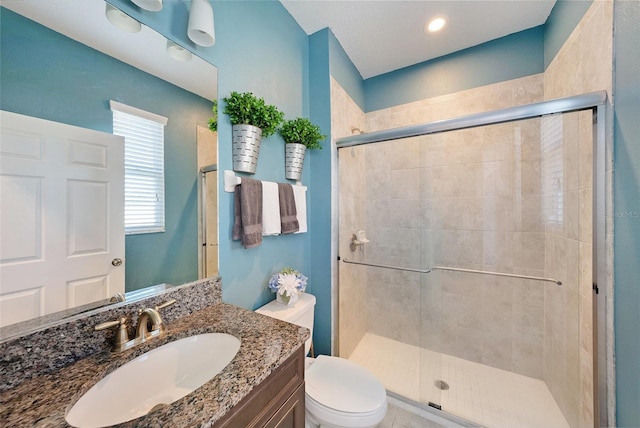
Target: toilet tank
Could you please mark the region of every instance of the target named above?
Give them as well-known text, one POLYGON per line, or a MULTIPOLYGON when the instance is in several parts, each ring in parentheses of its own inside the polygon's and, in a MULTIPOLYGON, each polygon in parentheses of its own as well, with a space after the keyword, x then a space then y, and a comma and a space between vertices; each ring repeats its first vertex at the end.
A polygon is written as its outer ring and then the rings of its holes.
MULTIPOLYGON (((309 329, 312 335, 313 331, 314 317, 314 309, 316 301, 315 296, 307 293, 299 293, 299 299, 295 304, 288 306, 274 300, 257 309, 256 312, 261 314, 304 327, 309 329)), ((312 341, 311 336, 305 343, 305 355, 308 355, 312 341)))

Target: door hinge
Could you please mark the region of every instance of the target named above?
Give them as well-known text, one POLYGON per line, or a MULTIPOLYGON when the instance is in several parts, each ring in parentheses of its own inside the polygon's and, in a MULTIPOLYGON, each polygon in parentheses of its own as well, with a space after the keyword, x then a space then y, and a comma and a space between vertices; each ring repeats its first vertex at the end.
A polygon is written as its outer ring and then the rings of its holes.
POLYGON ((595 294, 599 294, 599 288, 597 284, 595 283, 593 283, 592 286, 592 288, 595 292, 595 294))

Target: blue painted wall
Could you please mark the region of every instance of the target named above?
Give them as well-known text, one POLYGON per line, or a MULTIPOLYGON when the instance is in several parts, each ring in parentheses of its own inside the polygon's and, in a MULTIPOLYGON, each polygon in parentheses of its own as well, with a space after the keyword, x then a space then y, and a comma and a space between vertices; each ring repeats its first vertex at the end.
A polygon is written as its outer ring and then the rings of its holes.
MULTIPOLYGON (((217 57, 215 64, 219 67, 219 97, 227 96, 231 91, 251 91, 285 112, 287 118, 291 118, 308 115, 308 106, 302 102, 308 98, 308 86, 306 76, 308 72, 308 38, 278 1, 254 1, 226 2, 213 2, 218 39, 214 47, 217 57)), ((266 288, 269 277, 284 266, 291 266, 310 276, 310 291, 316 279, 310 274, 310 233, 269 237, 264 237, 262 245, 251 249, 244 249, 239 242, 231 240, 233 204, 233 194, 224 192, 221 187, 219 195, 220 273, 223 279, 223 296, 225 301, 253 310, 274 297, 266 288)), ((263 140, 258 165, 254 178, 282 182, 287 181, 284 176, 284 143, 278 134, 263 140)), ((231 139, 231 125, 226 115, 219 115, 219 170, 232 169, 231 139)), ((305 162, 302 180, 303 184, 310 185, 311 159, 314 153, 310 153, 305 162)), ((308 211, 315 194, 309 189, 308 194, 308 211)))
POLYGON ((366 94, 365 95, 364 81, 361 75, 348 56, 339 42, 331 31, 327 28, 328 36, 330 62, 330 73, 360 108, 364 111, 366 94))
POLYGON ((2 89, 1 109, 105 132, 112 132, 112 114, 108 106, 111 99, 165 116, 169 118, 165 131, 166 187, 166 232, 131 236, 125 238, 126 275, 126 289, 131 290, 162 282, 179 284, 197 279, 197 209, 196 186, 196 123, 206 126, 212 104, 206 100, 50 30, 7 9, 1 8, 0 85, 2 89))
MULTIPOLYGON (((194 50, 201 56, 218 67, 218 91, 220 99, 235 91, 250 91, 285 112, 287 119, 309 114, 308 98, 308 38, 278 1, 213 1, 216 41, 215 46, 194 50)), ((274 297, 266 287, 269 277, 285 266, 291 266, 309 275, 311 290, 314 279, 310 274, 310 233, 269 237, 264 237, 262 246, 245 250, 239 242, 231 240, 233 213, 233 194, 224 192, 223 180, 219 180, 219 254, 220 274, 223 279, 223 297, 225 301, 253 310, 274 297)), ((185 35, 189 2, 178 1, 169 9, 156 13, 141 11, 127 0, 111 0, 142 22, 188 47, 194 46, 185 35)), ((284 143, 277 134, 263 140, 256 172, 252 177, 258 179, 284 182, 284 143)), ((231 137, 231 125, 226 115, 220 113, 218 127, 218 171, 232 170, 231 137)), ((310 184, 312 152, 306 159, 302 180, 303 184, 310 184)), ((308 191, 308 208, 313 204, 314 193, 308 191)))
POLYGON ((621 427, 640 427, 640 262, 640 185, 640 91, 640 1, 616 1, 614 5, 614 50, 616 54, 614 68, 614 215, 615 333, 617 425, 621 427))
POLYGON ((481 86, 544 72, 543 53, 543 27, 539 26, 445 56, 364 80, 366 112, 372 111, 481 86))
MULTIPOLYGON (((216 32, 216 44, 208 48, 195 48, 185 35, 189 1, 171 2, 171 8, 156 14, 140 10, 128 0, 108 0, 132 16, 183 45, 218 67, 219 98, 225 97, 232 91, 251 91, 285 112, 287 119, 306 115, 319 125, 324 134, 330 135, 330 121, 315 119, 325 116, 328 106, 321 104, 328 100, 328 72, 322 82, 312 80, 317 76, 309 66, 310 39, 279 2, 274 0, 252 1, 212 1, 216 32), (310 96, 310 87, 315 88, 314 96, 310 96)), ((233 212, 233 194, 224 192, 222 179, 219 187, 220 274, 223 279, 223 297, 225 301, 249 309, 255 309, 274 297, 266 287, 269 277, 283 267, 292 266, 310 276, 308 291, 316 295, 318 301, 313 343, 317 352, 330 353, 330 257, 326 256, 323 242, 330 246, 330 211, 326 211, 325 204, 329 206, 330 185, 321 176, 331 177, 326 157, 330 153, 328 148, 307 153, 301 182, 309 187, 307 193, 308 233, 264 238, 261 246, 247 250, 231 239, 233 212)), ((262 141, 257 169, 253 178, 284 182, 284 143, 277 134, 262 141)), ((232 169, 231 142, 231 123, 222 113, 219 117, 219 147, 218 170, 232 169)))
MULTIPOLYGON (((310 231, 312 252, 310 256, 310 271, 314 280, 309 290, 317 297, 314 331, 314 349, 317 354, 331 354, 331 283, 332 279, 331 236, 331 208, 332 204, 331 167, 331 144, 327 141, 322 144, 324 149, 314 152, 310 191, 313 195, 310 206, 310 231)), ((310 99, 314 101, 310 104, 310 117, 313 122, 319 125, 326 135, 330 135, 331 131, 330 68, 330 40, 332 36, 327 28, 309 36, 310 99)))
POLYGON ((558 0, 555 4, 544 26, 544 67, 547 68, 555 57, 593 2, 593 0, 558 0))

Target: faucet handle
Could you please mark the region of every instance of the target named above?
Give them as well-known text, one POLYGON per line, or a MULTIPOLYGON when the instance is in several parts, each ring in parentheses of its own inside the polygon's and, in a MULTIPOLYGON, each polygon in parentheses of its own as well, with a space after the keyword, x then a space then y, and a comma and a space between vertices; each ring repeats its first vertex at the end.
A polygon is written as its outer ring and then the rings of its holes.
POLYGON ((106 322, 96 325, 93 330, 97 331, 107 329, 113 327, 118 327, 118 331, 115 338, 114 343, 112 350, 115 352, 119 352, 125 349, 129 340, 128 336, 126 323, 127 319, 124 317, 120 317, 118 320, 106 322))
POLYGON ((122 317, 118 319, 118 320, 106 322, 99 324, 94 327, 94 330, 97 331, 107 329, 113 327, 124 325, 126 324, 126 317, 122 317))
POLYGON ((155 309, 157 311, 164 308, 176 303, 176 301, 175 299, 171 299, 161 304, 156 306, 155 309))
POLYGON ((117 303, 126 301, 126 296, 123 294, 119 292, 110 298, 109 302, 112 303, 117 303))

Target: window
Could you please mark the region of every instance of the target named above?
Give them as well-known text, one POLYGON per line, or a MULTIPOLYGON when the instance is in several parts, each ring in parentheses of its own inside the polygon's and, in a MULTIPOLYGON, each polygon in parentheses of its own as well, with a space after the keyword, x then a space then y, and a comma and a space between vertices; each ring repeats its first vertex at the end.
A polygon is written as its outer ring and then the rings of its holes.
POLYGON ((110 105, 113 115, 113 134, 125 137, 124 163, 125 179, 125 201, 124 208, 125 234, 164 232, 165 228, 164 181, 164 127, 167 122, 167 118, 116 102, 111 100, 110 105))
POLYGON ((562 227, 564 220, 564 212, 563 201, 564 197, 563 154, 563 114, 555 114, 542 118, 541 125, 542 172, 542 180, 545 202, 544 207, 546 220, 548 225, 562 227))

